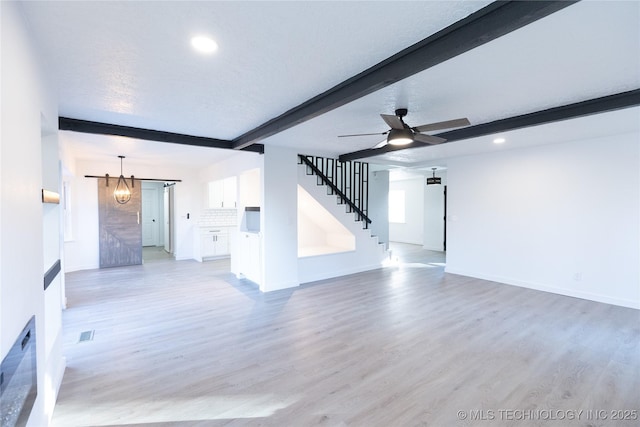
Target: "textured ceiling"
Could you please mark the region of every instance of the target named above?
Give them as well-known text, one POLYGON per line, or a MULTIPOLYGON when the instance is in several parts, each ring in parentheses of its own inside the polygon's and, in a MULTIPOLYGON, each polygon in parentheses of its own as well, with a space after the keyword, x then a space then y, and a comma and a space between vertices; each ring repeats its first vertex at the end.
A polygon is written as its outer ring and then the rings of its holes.
POLYGON ((60 97, 60 115, 71 117, 225 139, 232 139, 339 83, 484 6, 489 2, 211 2, 154 1, 54 2, 28 2, 23 5, 32 27, 49 58, 58 86, 60 97), (191 50, 190 37, 200 33, 209 34, 217 40, 220 49, 215 55, 202 56, 191 50))
POLYGON ((446 165, 447 158, 476 154, 487 153, 548 144, 552 144, 603 137, 610 135, 633 133, 640 133, 640 107, 634 107, 600 114, 561 121, 539 126, 505 132, 495 135, 473 138, 448 144, 429 147, 397 151, 374 157, 368 158, 369 162, 387 165, 393 165, 421 169, 427 169, 431 166, 446 165), (498 136, 507 140, 502 144, 494 144, 493 140, 498 136))
MULTIPOLYGON (((625 2, 613 7, 608 2, 580 2, 547 17, 393 85, 374 93, 275 136, 270 140, 281 145, 314 149, 318 139, 322 139, 324 149, 330 153, 342 153, 371 148, 385 138, 379 136, 348 138, 336 138, 341 134, 383 132, 388 129, 378 113, 392 114, 396 107, 408 107, 409 113, 405 121, 413 126, 462 117, 468 117, 473 125, 625 91, 640 88, 640 26, 639 3, 625 2), (601 22, 617 23, 598 31, 601 22)), ((408 150, 405 154, 382 156, 389 159, 410 156, 417 162, 421 159, 417 154, 437 147, 430 147, 423 150, 408 150)))
MULTIPOLYGON (((21 4, 58 90, 61 116, 223 139, 234 138, 339 83, 490 3, 485 1, 357 2, 155 2, 30 1, 21 4), (214 56, 201 56, 190 50, 189 37, 201 33, 211 34, 221 47, 214 56)), ((415 125, 466 116, 475 124, 640 87, 640 2, 583 1, 434 67, 262 141, 267 144, 295 147, 303 152, 340 154, 376 146, 381 137, 338 139, 339 134, 386 131, 378 113, 392 113, 396 107, 409 107, 408 123, 415 125)), ((377 157, 371 160, 414 165, 445 156, 478 151, 467 140, 377 157)), ((101 144, 103 156, 121 154, 118 138, 96 137, 81 150, 84 137, 74 139, 74 147, 85 156, 98 156, 96 145, 101 144)), ((138 145, 171 159, 172 148, 187 156, 190 150, 172 144, 150 143, 138 145)), ((543 126, 535 132, 540 143, 552 141, 554 128, 543 126)), ((224 150, 212 150, 212 162, 229 154, 224 150)), ((608 132, 618 133, 614 125, 600 122, 608 132)), ((198 150, 191 150, 199 162, 203 159, 198 150)))

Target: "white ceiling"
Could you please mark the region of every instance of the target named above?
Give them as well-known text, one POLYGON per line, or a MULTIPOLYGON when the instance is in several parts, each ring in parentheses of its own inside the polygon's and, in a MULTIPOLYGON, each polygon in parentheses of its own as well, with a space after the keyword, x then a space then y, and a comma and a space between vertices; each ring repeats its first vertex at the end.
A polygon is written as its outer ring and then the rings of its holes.
MULTIPOLYGON (((486 1, 216 2, 24 1, 23 9, 57 86, 60 116, 231 140, 490 3, 486 1), (220 50, 212 56, 201 56, 190 49, 189 38, 201 32, 215 37, 220 50)), ((408 124, 416 125, 466 116, 476 124, 640 87, 640 2, 582 1, 507 35, 386 88, 260 142, 297 148, 300 152, 341 154, 375 146, 381 137, 337 138, 339 134, 387 131, 379 113, 392 113, 396 107, 409 107, 408 124)), ((618 133, 624 130, 638 131, 638 109, 629 110, 517 131, 524 145, 553 142, 590 134, 588 130, 618 133)), ((391 153, 370 160, 417 166, 450 156, 482 151, 480 142, 472 140, 391 153)), ((136 150, 157 160, 211 162, 229 155, 229 151, 138 141, 136 150)), ((128 155, 122 138, 65 133, 78 157, 128 155)))
POLYGON ((634 107, 595 115, 582 117, 523 129, 519 129, 488 136, 474 138, 436 146, 391 152, 384 155, 369 158, 368 162, 426 170, 430 167, 445 164, 448 158, 507 150, 550 144, 605 137, 609 135, 625 134, 635 132, 640 134, 640 107, 634 107), (498 137, 503 137, 506 141, 501 144, 496 144, 492 141, 498 137))

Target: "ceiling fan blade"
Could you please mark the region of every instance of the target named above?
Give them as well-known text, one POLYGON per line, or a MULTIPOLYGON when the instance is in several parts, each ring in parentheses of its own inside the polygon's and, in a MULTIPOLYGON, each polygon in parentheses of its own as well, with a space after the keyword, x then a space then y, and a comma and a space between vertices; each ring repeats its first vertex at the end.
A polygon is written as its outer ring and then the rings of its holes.
POLYGON ((380 114, 380 115, 385 122, 393 129, 404 129, 404 124, 400 118, 394 115, 392 115, 380 114))
POLYGON ((446 141, 446 139, 440 137, 423 134, 416 133, 414 136, 414 141, 430 144, 438 144, 442 143, 446 141))
POLYGON ((465 118, 459 118, 461 119, 456 119, 440 122, 422 125, 423 126, 414 127, 413 130, 420 132, 427 132, 437 130, 453 128, 457 127, 461 127, 470 125, 469 119, 465 118))
POLYGON ((378 132, 374 133, 370 133, 358 134, 340 135, 337 137, 353 137, 362 136, 381 135, 385 135, 389 132, 378 132))
POLYGON ((375 149, 380 148, 386 145, 387 145, 387 140, 385 139, 383 140, 371 148, 375 149))

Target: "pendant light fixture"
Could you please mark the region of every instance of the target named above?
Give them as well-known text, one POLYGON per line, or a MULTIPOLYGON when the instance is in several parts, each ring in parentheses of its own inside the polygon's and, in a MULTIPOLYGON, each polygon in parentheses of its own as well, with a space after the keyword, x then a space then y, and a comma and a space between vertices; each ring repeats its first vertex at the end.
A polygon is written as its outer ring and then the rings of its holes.
MULTIPOLYGON (((125 156, 120 155, 119 157, 121 161, 121 173, 118 180, 115 190, 113 194, 115 199, 117 203, 121 204, 125 204, 130 201, 131 197, 131 190, 127 184, 122 172, 122 163, 125 156)), ((134 185, 134 180, 132 175, 131 180, 132 188, 134 185)))
POLYGON ((432 172, 433 176, 427 178, 427 185, 440 185, 441 183, 441 178, 435 176, 435 170, 436 172, 437 168, 432 168, 432 172))

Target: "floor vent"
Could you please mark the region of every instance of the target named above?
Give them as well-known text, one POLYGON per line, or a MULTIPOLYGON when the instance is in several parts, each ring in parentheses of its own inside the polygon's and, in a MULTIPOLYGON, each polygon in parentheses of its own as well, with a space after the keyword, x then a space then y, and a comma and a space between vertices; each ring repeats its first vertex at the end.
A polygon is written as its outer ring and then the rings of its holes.
POLYGON ((81 342, 92 341, 94 336, 94 330, 89 330, 91 331, 85 331, 80 334, 79 342, 81 342))

